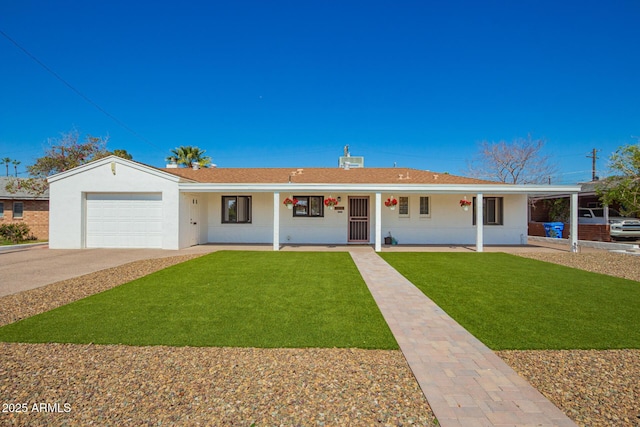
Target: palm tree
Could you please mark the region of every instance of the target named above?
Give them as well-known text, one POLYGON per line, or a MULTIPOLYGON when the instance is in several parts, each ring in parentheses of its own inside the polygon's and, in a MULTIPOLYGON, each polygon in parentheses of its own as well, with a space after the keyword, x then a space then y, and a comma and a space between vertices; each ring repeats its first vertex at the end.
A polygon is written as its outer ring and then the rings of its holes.
POLYGON ((21 162, 17 160, 13 160, 12 163, 14 165, 15 177, 17 177, 17 167, 21 162))
POLYGON ((9 158, 7 157, 1 160, 6 164, 6 176, 9 176, 9 164, 10 164, 12 160, 9 158))
POLYGON ((174 161, 178 164, 185 167, 190 167, 192 163, 196 163, 200 166, 204 167, 209 165, 211 162, 211 157, 205 155, 206 151, 194 146, 181 146, 171 150, 171 155, 166 158, 167 161, 174 161))

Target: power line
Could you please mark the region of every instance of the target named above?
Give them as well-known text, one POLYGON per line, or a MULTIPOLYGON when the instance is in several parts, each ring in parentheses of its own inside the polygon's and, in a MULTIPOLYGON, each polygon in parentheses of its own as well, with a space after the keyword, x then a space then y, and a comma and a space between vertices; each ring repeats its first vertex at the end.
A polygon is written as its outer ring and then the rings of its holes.
POLYGON ((113 115, 107 111, 87 96, 72 85, 57 73, 41 61, 34 55, 3 31, 0 28, 0 34, 8 40, 40 66, 70 89, 103 114, 111 119, 120 126, 142 141, 159 150, 160 148, 113 115))

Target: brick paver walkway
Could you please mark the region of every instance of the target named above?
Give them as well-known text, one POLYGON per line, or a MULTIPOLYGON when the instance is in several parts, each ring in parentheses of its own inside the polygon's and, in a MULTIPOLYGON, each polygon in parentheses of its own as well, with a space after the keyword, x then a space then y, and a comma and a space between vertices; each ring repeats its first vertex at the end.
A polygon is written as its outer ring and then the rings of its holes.
POLYGON ((370 251, 351 251, 351 255, 387 322, 434 413, 442 427, 511 426, 576 426, 568 417, 514 371, 501 359, 457 323, 413 285, 374 252, 370 251))

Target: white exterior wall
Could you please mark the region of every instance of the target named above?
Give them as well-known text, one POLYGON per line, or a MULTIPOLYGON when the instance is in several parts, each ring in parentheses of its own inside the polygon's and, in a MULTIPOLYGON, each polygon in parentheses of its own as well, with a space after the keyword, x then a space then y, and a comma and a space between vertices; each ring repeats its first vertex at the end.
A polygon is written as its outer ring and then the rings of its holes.
MULTIPOLYGON (((409 217, 400 216, 398 205, 393 211, 382 204, 382 238, 390 234, 401 244, 475 244, 475 228, 472 224, 472 209, 465 211, 460 208, 459 201, 463 195, 409 194, 409 217), (430 198, 430 214, 426 216, 420 216, 419 211, 420 196, 426 196, 430 198)), ((382 203, 392 195, 382 193, 382 203)), ((397 199, 405 194, 394 194, 393 196, 397 199)))
MULTIPOLYGON (((327 198, 330 196, 334 198, 341 197, 338 207, 344 207, 344 210, 331 210, 325 206, 324 209, 324 217, 293 217, 293 211, 285 207, 282 202, 288 195, 281 194, 280 229, 280 239, 282 244, 346 244, 348 239, 348 194, 334 193, 314 193, 304 192, 304 194, 295 194, 302 196, 323 196, 327 198)), ((373 195, 366 194, 370 199, 370 218, 372 217, 374 199, 373 195)), ((373 230, 372 226, 373 222, 370 220, 370 242, 373 242, 372 234, 373 230)), ((353 196, 362 194, 351 194, 353 196)))
POLYGON ((50 218, 49 247, 53 249, 76 249, 85 247, 86 201, 86 193, 137 193, 162 192, 163 218, 163 226, 162 249, 179 249, 178 231, 179 225, 179 194, 177 179, 164 178, 160 172, 152 173, 153 169, 130 162, 114 160, 116 174, 112 172, 111 160, 87 164, 58 179, 53 179, 50 183, 50 218))
MULTIPOLYGON (((516 245, 527 244, 528 227, 527 214, 527 195, 498 195, 497 197, 504 197, 504 220, 502 226, 488 225, 484 225, 484 240, 485 244, 493 245, 497 244, 506 245, 516 245)), ((484 194, 485 199, 489 197, 496 197, 490 194, 484 194)))
MULTIPOLYGON (((476 227, 473 223, 473 208, 465 211, 461 208, 459 202, 465 195, 461 194, 442 195, 438 194, 409 194, 409 217, 400 216, 398 207, 393 211, 383 205, 382 210, 382 238, 388 236, 389 232, 401 244, 456 244, 474 245, 476 238, 476 227), (420 196, 428 196, 430 200, 430 216, 419 216, 420 196)), ((484 225, 484 244, 525 244, 527 233, 527 200, 526 195, 497 195, 504 199, 503 212, 504 218, 503 225, 484 225)), ((471 200, 475 195, 469 192, 466 199, 471 200)), ((383 202, 392 195, 382 194, 383 202)), ((394 194, 396 198, 406 195, 394 194)), ((488 194, 484 194, 485 198, 494 196, 488 194)))
POLYGON ((273 235, 273 193, 236 193, 227 192, 223 193, 211 193, 206 196, 206 217, 207 241, 210 243, 272 243, 273 235), (248 224, 222 224, 222 196, 252 196, 252 223, 248 224))
MULTIPOLYGON (((208 243, 272 243, 273 235, 273 193, 210 193, 207 199, 208 243), (252 195, 252 224, 223 224, 221 220, 222 213, 221 202, 223 195, 252 195)), ((324 209, 324 217, 293 217, 293 211, 288 209, 282 202, 286 198, 294 195, 281 193, 279 205, 280 219, 280 244, 347 244, 348 211, 347 202, 348 198, 346 194, 331 194, 332 198, 340 196, 343 200, 337 205, 344 207, 344 211, 324 209)), ((304 192, 303 196, 322 196, 329 197, 329 194, 304 192)), ((371 218, 373 218, 374 196, 369 194, 371 218)), ((373 220, 370 219, 370 242, 373 242, 373 220)))
MULTIPOLYGON (((476 237, 476 227, 472 222, 473 210, 463 211, 458 202, 465 195, 455 194, 446 195, 436 194, 409 194, 409 217, 400 216, 398 207, 393 211, 382 205, 382 239, 390 233, 401 244, 457 244, 474 245, 476 237), (430 215, 425 217, 419 214, 420 196, 430 196, 430 215)), ((344 207, 343 211, 324 208, 324 217, 293 217, 293 213, 281 202, 286 198, 294 195, 281 193, 279 206, 280 214, 280 244, 348 244, 348 196, 369 196, 370 210, 369 220, 370 228, 370 243, 374 243, 375 209, 375 194, 363 194, 331 193, 332 197, 342 197, 338 207, 344 207)), ((221 224, 221 197, 224 193, 212 193, 207 196, 207 213, 208 228, 207 241, 211 243, 272 243, 273 229, 273 193, 244 193, 223 195, 252 195, 252 224, 221 224)), ((526 195, 498 195, 504 198, 504 224, 495 226, 491 225, 484 226, 484 244, 526 244, 527 224, 526 195)), ((330 194, 303 192, 305 196, 323 195, 328 198, 330 194)), ((382 202, 393 195, 382 193, 382 202)), ((475 195, 468 193, 467 198, 471 200, 475 195)), ((393 194, 397 199, 401 194, 393 194)), ((488 193, 484 197, 494 197, 488 193)))
POLYGON ((50 196, 49 213, 49 247, 52 249, 77 249, 85 247, 83 239, 84 219, 83 213, 86 208, 85 198, 80 187, 63 181, 58 181, 50 184, 49 191, 50 196))

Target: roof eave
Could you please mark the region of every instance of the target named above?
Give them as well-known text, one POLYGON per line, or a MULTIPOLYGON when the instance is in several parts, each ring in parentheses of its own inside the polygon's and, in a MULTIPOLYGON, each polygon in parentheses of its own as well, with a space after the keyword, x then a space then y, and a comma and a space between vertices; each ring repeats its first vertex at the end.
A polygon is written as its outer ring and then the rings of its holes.
POLYGON ((82 165, 81 165, 72 169, 49 176, 46 180, 50 183, 75 175, 82 172, 108 164, 112 162, 123 165, 148 173, 152 175, 178 183, 185 182, 196 182, 158 169, 132 160, 128 160, 115 155, 111 155, 82 165))
POLYGON ((0 196, 0 200, 13 200, 36 201, 48 201, 50 196, 46 195, 17 195, 7 194, 3 194, 1 195, 0 196))
POLYGON ((580 186, 552 186, 530 185, 488 184, 354 184, 300 183, 273 183, 269 184, 255 183, 180 183, 178 188, 182 191, 197 192, 221 192, 228 191, 261 192, 323 191, 342 192, 379 192, 388 193, 392 192, 415 193, 445 193, 450 194, 479 193, 502 194, 543 194, 566 193, 579 193, 580 186))

